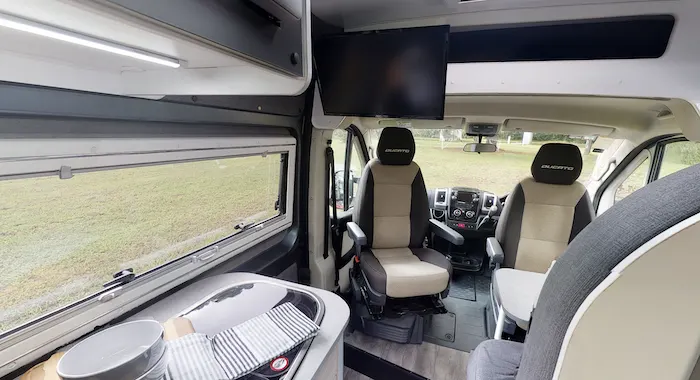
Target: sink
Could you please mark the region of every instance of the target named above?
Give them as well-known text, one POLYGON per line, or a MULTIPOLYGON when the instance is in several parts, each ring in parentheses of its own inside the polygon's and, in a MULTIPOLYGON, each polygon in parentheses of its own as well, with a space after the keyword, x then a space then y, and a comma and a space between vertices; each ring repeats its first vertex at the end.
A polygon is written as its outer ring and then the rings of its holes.
MULTIPOLYGON (((319 326, 324 316, 324 306, 323 301, 313 294, 303 289, 263 280, 236 283, 218 290, 181 312, 179 316, 189 318, 196 332, 212 336, 268 311, 273 308, 287 302, 291 303, 319 326)), ((301 363, 310 345, 312 340, 308 341, 280 357, 273 359, 269 364, 258 369, 252 373, 241 378, 247 380, 257 380, 261 378, 276 380, 284 378, 292 379, 296 370, 301 363), (286 365, 278 365, 286 359, 286 365)))

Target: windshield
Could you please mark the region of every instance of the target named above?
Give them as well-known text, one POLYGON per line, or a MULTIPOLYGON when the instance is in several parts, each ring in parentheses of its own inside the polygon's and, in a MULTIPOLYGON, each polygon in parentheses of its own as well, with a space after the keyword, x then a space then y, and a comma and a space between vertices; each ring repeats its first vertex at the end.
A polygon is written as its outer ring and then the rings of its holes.
MULTIPOLYGON (((541 145, 551 142, 563 142, 577 145, 581 149, 584 165, 579 181, 585 184, 590 176, 596 161, 597 153, 592 152, 591 147, 597 136, 574 136, 546 133, 518 132, 501 132, 496 136, 487 140, 497 143, 498 151, 491 153, 470 153, 463 151, 464 145, 476 141, 473 137, 463 135, 462 129, 412 129, 416 143, 416 150, 414 161, 420 166, 427 189, 458 186, 471 187, 501 195, 509 193, 519 181, 530 176, 530 168, 533 160, 541 145)), ((368 130, 364 137, 374 153, 382 129, 368 130)), ((482 142, 488 142, 485 137, 482 142)))

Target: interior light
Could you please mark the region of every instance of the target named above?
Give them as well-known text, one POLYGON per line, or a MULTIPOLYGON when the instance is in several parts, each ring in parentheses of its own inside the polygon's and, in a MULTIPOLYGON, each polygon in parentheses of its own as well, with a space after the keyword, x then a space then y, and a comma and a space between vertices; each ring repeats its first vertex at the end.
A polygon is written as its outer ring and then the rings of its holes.
POLYGON ((141 60, 174 68, 180 68, 180 61, 176 59, 159 55, 133 48, 106 41, 47 25, 42 24, 14 16, 0 13, 0 27, 4 27, 19 31, 25 32, 66 42, 141 60))

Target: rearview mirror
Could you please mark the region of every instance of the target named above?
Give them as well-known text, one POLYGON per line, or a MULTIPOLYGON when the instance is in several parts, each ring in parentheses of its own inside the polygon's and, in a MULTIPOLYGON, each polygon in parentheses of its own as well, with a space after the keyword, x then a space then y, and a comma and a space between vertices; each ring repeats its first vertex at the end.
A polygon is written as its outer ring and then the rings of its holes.
POLYGON ((466 144, 463 149, 464 152, 489 153, 496 152, 497 150, 497 145, 495 144, 481 143, 469 143, 471 144, 466 144))

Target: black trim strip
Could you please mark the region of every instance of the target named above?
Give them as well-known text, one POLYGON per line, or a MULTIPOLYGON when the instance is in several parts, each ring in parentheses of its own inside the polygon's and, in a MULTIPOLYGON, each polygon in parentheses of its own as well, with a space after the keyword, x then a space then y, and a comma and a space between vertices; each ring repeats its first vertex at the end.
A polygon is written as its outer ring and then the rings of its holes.
POLYGON ((33 116, 39 117, 108 120, 137 121, 141 123, 159 122, 230 125, 287 127, 292 128, 298 127, 298 118, 244 111, 240 111, 128 97, 100 94, 70 90, 0 82, 0 91, 2 98, 0 105, 0 115, 24 117, 33 116))
POLYGON ((675 25, 675 16, 667 14, 590 19, 566 20, 505 25, 493 25, 474 27, 453 27, 450 34, 449 51, 449 63, 584 60, 660 58, 665 53, 675 25))
POLYGON ((361 147, 365 162, 369 162, 369 155, 367 146, 363 135, 359 128, 353 124, 352 124, 347 128, 346 129, 350 131, 351 131, 353 135, 357 137, 361 147))
POLYGON ((344 362, 345 366, 373 379, 410 380, 430 380, 424 377, 388 361, 360 349, 347 343, 344 343, 344 362))

